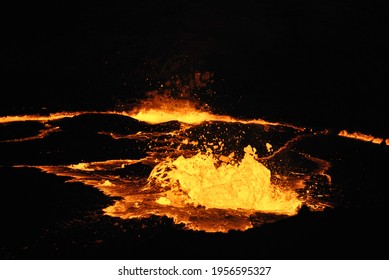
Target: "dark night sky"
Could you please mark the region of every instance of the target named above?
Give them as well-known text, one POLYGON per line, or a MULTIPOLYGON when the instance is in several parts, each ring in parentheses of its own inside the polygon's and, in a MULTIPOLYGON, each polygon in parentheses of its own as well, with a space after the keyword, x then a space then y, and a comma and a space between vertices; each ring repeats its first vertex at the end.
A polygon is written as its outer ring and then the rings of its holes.
POLYGON ((44 107, 49 111, 112 108, 120 102, 127 102, 143 96, 146 90, 153 89, 173 75, 184 76, 199 71, 215 72, 213 89, 216 93, 208 102, 219 112, 245 117, 262 117, 324 127, 369 127, 379 133, 385 133, 385 120, 389 119, 387 108, 389 45, 386 39, 389 33, 388 5, 383 2, 332 0, 304 1, 269 0, 261 1, 148 1, 108 1, 104 4, 91 3, 73 4, 68 3, 16 4, 3 10, 7 15, 4 34, 6 74, 0 111, 2 115, 38 112, 44 107), (379 121, 372 125, 370 121, 379 121))

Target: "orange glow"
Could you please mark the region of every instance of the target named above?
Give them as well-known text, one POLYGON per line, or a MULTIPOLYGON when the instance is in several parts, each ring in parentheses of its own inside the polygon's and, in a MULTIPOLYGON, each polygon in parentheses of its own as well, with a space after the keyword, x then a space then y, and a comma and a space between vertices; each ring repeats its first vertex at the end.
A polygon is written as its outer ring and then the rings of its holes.
POLYGON ((42 123, 52 120, 56 120, 61 119, 65 117, 71 117, 75 116, 80 115, 88 112, 61 112, 59 113, 55 113, 47 115, 30 115, 12 116, 8 116, 0 117, 0 123, 5 123, 23 121, 33 121, 44 122, 42 123))
POLYGON ((172 99, 170 96, 153 94, 150 98, 141 102, 140 106, 135 108, 129 112, 122 112, 122 114, 127 115, 138 120, 152 124, 156 124, 171 121, 177 121, 188 124, 199 124, 205 121, 221 121, 229 123, 238 122, 244 124, 255 124, 276 126, 281 125, 288 126, 300 130, 304 130, 304 128, 299 127, 288 124, 283 124, 276 122, 269 122, 261 119, 243 120, 234 118, 230 116, 213 114, 207 106, 208 105, 201 106, 194 101, 183 99, 172 99))
POLYGON ((136 108, 127 114, 130 116, 138 120, 147 122, 151 124, 155 124, 174 120, 190 124, 197 124, 210 119, 211 114, 206 110, 202 110, 195 108, 194 103, 189 100, 180 99, 176 100, 166 96, 153 95, 153 97, 142 101, 140 107, 136 108))
POLYGON ((338 135, 344 137, 351 138, 367 142, 370 142, 374 144, 378 144, 385 143, 383 144, 389 145, 389 139, 384 140, 386 139, 380 137, 376 137, 371 135, 365 134, 358 132, 353 132, 351 133, 346 130, 341 130, 338 135))

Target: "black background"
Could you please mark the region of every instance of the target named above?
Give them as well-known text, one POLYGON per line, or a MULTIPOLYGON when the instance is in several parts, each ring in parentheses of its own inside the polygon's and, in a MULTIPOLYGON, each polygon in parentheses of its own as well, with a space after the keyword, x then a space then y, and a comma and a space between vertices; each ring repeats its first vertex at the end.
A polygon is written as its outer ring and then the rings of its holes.
POLYGON ((359 129, 386 137, 388 115, 387 108, 389 45, 387 39, 388 30, 387 4, 374 1, 300 1, 185 1, 108 1, 96 3, 81 2, 77 4, 66 2, 28 3, 16 3, 4 9, 6 16, 3 37, 6 73, 0 110, 3 115, 46 111, 50 112, 81 109, 104 110, 142 98, 147 90, 155 89, 174 75, 184 77, 195 72, 210 71, 214 73, 213 95, 206 100, 216 112, 243 117, 259 117, 311 126, 359 129))

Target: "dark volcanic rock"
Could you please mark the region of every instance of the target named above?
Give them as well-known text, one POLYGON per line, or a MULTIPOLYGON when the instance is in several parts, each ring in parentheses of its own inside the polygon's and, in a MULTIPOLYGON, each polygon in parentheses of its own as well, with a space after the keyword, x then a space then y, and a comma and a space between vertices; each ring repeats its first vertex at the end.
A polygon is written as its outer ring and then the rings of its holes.
POLYGON ((39 135, 40 131, 44 129, 45 129, 45 125, 39 122, 31 121, 25 121, 21 122, 17 122, 1 123, 0 126, 0 141, 15 140, 31 137, 39 135))
POLYGON ((52 134, 42 139, 37 139, 29 141, 19 142, 0 143, 0 151, 2 155, 0 159, 0 164, 7 165, 15 165, 30 164, 34 165, 57 164, 65 164, 76 163, 84 160, 89 161, 102 161, 110 159, 119 159, 126 158, 137 159, 145 156, 147 149, 147 143, 136 139, 113 139, 111 136, 94 133, 85 133, 81 134, 76 131, 65 131, 52 134))
POLYGON ((50 122, 54 125, 59 126, 62 130, 71 132, 83 135, 88 133, 107 132, 111 132, 119 134, 132 134, 146 129, 150 126, 147 123, 136 120, 130 117, 125 116, 116 114, 98 113, 87 113, 69 118, 65 118, 50 122))

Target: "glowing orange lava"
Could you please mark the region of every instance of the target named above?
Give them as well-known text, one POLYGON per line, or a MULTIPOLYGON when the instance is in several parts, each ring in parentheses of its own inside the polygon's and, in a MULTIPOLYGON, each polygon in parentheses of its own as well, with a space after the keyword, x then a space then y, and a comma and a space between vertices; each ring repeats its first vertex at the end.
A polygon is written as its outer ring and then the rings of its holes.
MULTIPOLYGON (((53 133, 61 134, 61 123, 53 125, 50 121, 66 118, 74 118, 83 114, 112 114, 140 120, 139 131, 130 130, 126 135, 125 130, 113 131, 95 131, 97 135, 103 136, 117 143, 122 140, 135 140, 147 147, 146 156, 135 158, 126 158, 125 152, 122 158, 114 158, 98 161, 86 161, 81 159, 70 164, 30 165, 53 174, 70 177, 69 181, 81 182, 95 187, 101 190, 107 195, 121 198, 103 211, 108 215, 125 219, 146 218, 152 215, 166 216, 189 229, 213 232, 227 232, 231 230, 244 230, 253 227, 253 218, 271 214, 275 220, 280 217, 295 215, 303 204, 308 205, 311 209, 320 211, 329 204, 313 197, 308 190, 303 196, 296 191, 304 189, 306 180, 313 176, 320 176, 331 186, 331 177, 325 173, 331 165, 326 161, 294 150, 293 144, 312 134, 304 128, 285 123, 269 122, 261 119, 243 120, 229 116, 213 114, 207 106, 199 106, 196 102, 183 99, 174 99, 165 95, 153 95, 129 111, 87 112, 63 112, 44 116, 36 115, 12 116, 0 117, 0 123, 6 124, 14 122, 33 121, 44 123, 44 129, 35 135, 17 139, 6 140, 2 142, 21 142, 42 139, 53 133), (261 139, 268 131, 278 131, 288 134, 281 140, 277 138, 261 139), (310 163, 313 167, 302 165, 295 168, 288 166, 289 157, 310 163), (178 125, 172 126, 166 129, 152 129, 162 124, 166 128, 169 121, 177 121, 178 125), (244 136, 255 131, 256 138, 244 136), (230 129, 241 135, 229 134, 230 129), (262 156, 257 156, 260 149, 262 156), (141 174, 135 172, 143 170, 141 174)), ((388 140, 360 133, 350 133, 344 130, 337 135, 379 144, 383 143, 389 145, 388 140)))
MULTIPOLYGON (((245 124, 250 124, 271 125, 276 126, 281 124, 277 122, 269 122, 261 119, 245 120, 238 119, 225 115, 219 115, 212 113, 206 105, 200 107, 196 102, 185 99, 180 99, 176 100, 164 95, 162 96, 153 96, 152 98, 142 101, 140 105, 128 113, 122 112, 124 114, 136 119, 152 124, 156 124, 171 121, 177 121, 188 124, 198 124, 207 121, 220 121, 230 123, 237 122, 245 124)), ((281 125, 293 127, 300 130, 304 130, 304 128, 299 127, 288 124, 283 124, 281 125)))
POLYGON ((359 132, 353 132, 351 133, 346 130, 341 130, 338 135, 344 137, 351 138, 367 142, 370 142, 374 144, 379 144, 383 143, 387 145, 389 145, 389 139, 385 139, 380 137, 376 137, 372 135, 366 134, 359 132))

